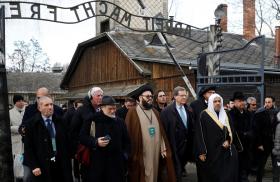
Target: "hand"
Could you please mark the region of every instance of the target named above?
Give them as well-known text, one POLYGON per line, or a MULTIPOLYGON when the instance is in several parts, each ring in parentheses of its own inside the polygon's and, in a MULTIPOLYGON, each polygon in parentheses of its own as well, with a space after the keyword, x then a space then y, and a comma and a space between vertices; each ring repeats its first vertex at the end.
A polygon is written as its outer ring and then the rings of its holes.
POLYGON ((105 147, 109 144, 109 140, 106 140, 105 137, 100 137, 96 140, 98 140, 98 146, 101 147, 105 147))
POLYGON ((230 144, 229 146, 229 143, 227 139, 223 144, 222 146, 226 149, 229 148, 230 144))
POLYGON ((36 168, 31 172, 36 176, 40 176, 41 174, 41 169, 40 168, 36 168))
POLYGON ((167 154, 166 150, 162 151, 161 154, 162 158, 166 158, 167 154))
POLYGON ((203 155, 199 155, 199 159, 203 162, 207 161, 206 160, 206 154, 201 154, 203 155))
POLYGON ((264 151, 263 145, 262 145, 258 147, 259 150, 264 151))

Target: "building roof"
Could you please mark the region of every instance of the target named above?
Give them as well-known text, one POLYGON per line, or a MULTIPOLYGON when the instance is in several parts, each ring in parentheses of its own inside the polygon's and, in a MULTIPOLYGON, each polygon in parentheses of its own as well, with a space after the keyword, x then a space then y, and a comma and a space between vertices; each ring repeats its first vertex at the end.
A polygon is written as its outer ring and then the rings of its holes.
MULTIPOLYGON (((143 33, 127 31, 113 31, 101 34, 98 36, 79 44, 74 55, 60 86, 65 89, 71 75, 79 63, 80 57, 85 49, 90 46, 96 45, 105 41, 112 41, 115 45, 129 60, 142 75, 147 75, 151 74, 151 70, 144 69, 139 62, 156 62, 164 64, 174 64, 164 46, 152 45, 151 43, 155 38, 156 33, 143 33)), ((262 54, 262 47, 259 41, 251 44, 245 49, 241 51, 234 52, 223 54, 220 57, 221 65, 222 69, 245 71, 249 70, 254 71, 260 67, 262 54)), ((208 47, 209 47, 208 43, 201 44, 185 38, 177 36, 166 35, 165 36, 171 48, 171 50, 178 62, 183 66, 188 66, 197 67, 197 57, 202 51, 207 52, 209 51, 208 47)), ((249 42, 244 39, 242 35, 227 33, 223 33, 222 50, 235 49, 241 48, 249 42)), ((274 39, 266 38, 265 51, 265 71, 273 73, 279 73, 280 70, 275 67, 274 62, 274 48, 275 46, 274 39)), ((207 39, 207 32, 203 31, 192 31, 191 34, 193 40, 203 41, 207 39)))
POLYGON ((60 88, 59 86, 63 77, 64 76, 60 73, 53 73, 33 72, 24 73, 14 72, 8 72, 7 75, 7 80, 8 92, 11 93, 35 93, 37 89, 41 87, 45 87, 48 88, 51 93, 65 93, 65 91, 61 89, 60 88))
MULTIPOLYGON (((115 97, 124 97, 130 95, 132 95, 137 89, 146 84, 139 84, 137 85, 133 85, 121 86, 117 86, 111 87, 113 86, 107 87, 102 87, 102 89, 106 95, 109 95, 115 97)), ((83 99, 86 95, 87 97, 88 90, 84 89, 83 91, 80 90, 76 92, 74 91, 70 93, 69 91, 63 98, 68 99, 83 99)))

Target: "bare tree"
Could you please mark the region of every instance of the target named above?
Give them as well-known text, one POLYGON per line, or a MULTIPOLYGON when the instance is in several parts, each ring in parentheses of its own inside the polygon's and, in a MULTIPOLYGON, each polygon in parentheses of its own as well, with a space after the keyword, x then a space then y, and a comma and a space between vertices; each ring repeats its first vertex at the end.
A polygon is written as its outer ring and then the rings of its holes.
POLYGON ((29 42, 21 41, 15 41, 14 44, 15 48, 12 54, 8 55, 8 60, 10 60, 11 65, 7 66, 9 71, 18 72, 46 72, 50 71, 50 66, 49 59, 46 53, 44 53, 37 39, 30 39, 30 41, 29 42))
POLYGON ((272 7, 275 11, 276 9, 277 14, 276 15, 277 20, 280 20, 280 6, 279 2, 275 1, 277 0, 271 0, 274 1, 272 3, 272 7))
MULTIPOLYGON (((277 2, 277 0, 256 0, 256 30, 258 35, 266 34, 272 37, 276 36, 275 35, 274 31, 274 27, 276 20, 275 15, 276 17, 277 11, 277 9, 279 13, 279 6, 280 2, 277 2)), ((239 0, 231 1, 233 0, 228 0, 227 2, 231 8, 232 9, 234 9, 234 11, 238 11, 238 14, 242 12, 243 6, 242 7, 243 1, 244 0, 239 0)), ((234 22, 233 21, 232 26, 237 29, 242 29, 242 25, 240 24, 241 20, 240 22, 234 22)), ((280 14, 279 17, 280 19, 280 14)))
POLYGON ((25 71, 27 68, 26 64, 27 60, 27 59, 30 55, 31 54, 30 47, 26 42, 22 41, 18 41, 14 42, 14 44, 15 47, 14 52, 10 55, 8 55, 8 59, 11 60, 12 66, 9 68, 8 69, 12 71, 19 72, 25 72, 25 71))
POLYGON ((263 28, 265 28, 265 27, 269 30, 271 38, 275 36, 274 32, 274 28, 273 23, 275 19, 276 11, 271 11, 272 4, 272 0, 270 1, 261 0, 257 0, 256 7, 256 30, 259 36, 263 34, 263 28))

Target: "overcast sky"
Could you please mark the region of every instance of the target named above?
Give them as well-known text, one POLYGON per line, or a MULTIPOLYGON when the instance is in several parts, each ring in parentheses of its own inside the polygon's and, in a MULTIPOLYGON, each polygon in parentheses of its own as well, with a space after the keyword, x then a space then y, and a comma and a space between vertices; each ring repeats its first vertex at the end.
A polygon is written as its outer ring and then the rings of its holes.
MULTIPOLYGON (((32 20, 6 20, 6 53, 10 54, 14 51, 13 42, 19 40, 23 40, 27 41, 33 38, 38 39, 42 47, 49 57, 52 65, 56 62, 60 62, 62 65, 70 62, 78 43, 85 41, 95 36, 95 27, 94 18, 74 25, 68 25, 56 23, 32 20)), ((214 23, 214 11, 217 6, 222 3, 227 3, 227 0, 174 0, 171 10, 169 15, 175 15, 175 20, 184 22, 185 23, 202 28, 214 23)), ((229 32, 234 32, 238 33, 234 22, 238 22, 242 21, 242 10, 234 8, 228 7, 228 12, 229 32)), ((59 6, 68 7, 73 6, 87 1, 77 0, 34 0, 31 2, 37 2, 56 5, 59 6)), ((171 0, 169 0, 169 4, 171 4, 171 0)))

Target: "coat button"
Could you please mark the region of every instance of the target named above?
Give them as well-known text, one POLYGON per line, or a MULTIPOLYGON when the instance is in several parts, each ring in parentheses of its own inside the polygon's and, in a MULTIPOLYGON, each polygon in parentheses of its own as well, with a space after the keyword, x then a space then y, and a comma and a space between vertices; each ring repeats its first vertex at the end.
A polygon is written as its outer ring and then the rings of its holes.
POLYGON ((45 138, 44 141, 45 142, 49 141, 45 138))

